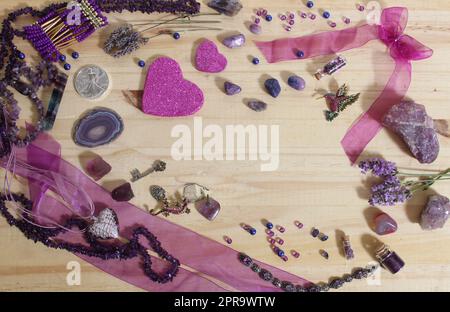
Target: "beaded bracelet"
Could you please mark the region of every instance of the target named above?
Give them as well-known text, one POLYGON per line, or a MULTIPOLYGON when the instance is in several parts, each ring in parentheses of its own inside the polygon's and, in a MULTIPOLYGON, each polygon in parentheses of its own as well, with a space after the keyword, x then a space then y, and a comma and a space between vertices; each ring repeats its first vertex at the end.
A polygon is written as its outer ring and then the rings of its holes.
POLYGON ((353 281, 353 279, 361 279, 366 278, 372 274, 379 266, 374 265, 363 268, 356 268, 352 274, 348 274, 341 278, 334 278, 331 282, 327 283, 314 284, 308 287, 304 287, 299 285, 295 285, 288 281, 283 281, 273 276, 273 274, 267 270, 262 268, 251 259, 250 257, 243 253, 240 253, 238 257, 240 262, 244 265, 250 268, 251 270, 259 275, 259 277, 265 281, 272 283, 272 285, 283 290, 287 292, 325 292, 331 289, 338 289, 342 287, 345 283, 349 283, 353 281))

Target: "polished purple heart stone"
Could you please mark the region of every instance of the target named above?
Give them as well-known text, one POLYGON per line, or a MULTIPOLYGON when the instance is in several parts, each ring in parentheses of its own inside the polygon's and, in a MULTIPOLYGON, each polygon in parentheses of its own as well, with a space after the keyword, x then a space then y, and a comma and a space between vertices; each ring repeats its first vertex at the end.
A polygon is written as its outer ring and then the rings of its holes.
POLYGON ((119 202, 125 202, 131 200, 134 196, 130 183, 125 183, 114 189, 111 193, 111 195, 113 199, 119 202))
POLYGON ((208 197, 203 199, 199 201, 195 204, 197 211, 204 217, 210 221, 214 220, 217 216, 220 211, 221 207, 219 203, 219 202, 208 196, 208 197))
POLYGON ((390 234, 396 232, 398 227, 396 221, 389 216, 389 215, 385 213, 382 213, 377 215, 374 219, 374 228, 375 232, 379 235, 385 235, 390 234))
POLYGON ((110 172, 112 168, 102 157, 97 155, 96 157, 92 159, 86 164, 86 168, 85 169, 86 173, 96 181, 98 181, 99 180, 110 172))

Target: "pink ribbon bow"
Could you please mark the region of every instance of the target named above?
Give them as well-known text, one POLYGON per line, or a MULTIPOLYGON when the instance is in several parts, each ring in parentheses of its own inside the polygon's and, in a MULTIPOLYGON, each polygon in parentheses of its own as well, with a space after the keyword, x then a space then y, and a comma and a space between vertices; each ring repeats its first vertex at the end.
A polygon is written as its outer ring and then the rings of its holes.
POLYGON ((408 9, 401 7, 391 7, 383 10, 380 21, 380 25, 371 25, 367 24, 338 31, 332 31, 295 38, 288 38, 267 42, 256 42, 257 46, 266 58, 269 63, 298 59, 296 52, 300 50, 305 53, 304 59, 341 52, 360 47, 372 40, 377 39, 382 41, 389 48, 391 57, 395 60, 395 68, 383 91, 371 106, 347 132, 341 143, 352 164, 356 161, 367 145, 376 135, 382 127, 382 119, 392 106, 403 99, 410 85, 412 68, 411 61, 425 59, 432 56, 433 51, 413 38, 403 33, 406 27, 408 19, 408 9))

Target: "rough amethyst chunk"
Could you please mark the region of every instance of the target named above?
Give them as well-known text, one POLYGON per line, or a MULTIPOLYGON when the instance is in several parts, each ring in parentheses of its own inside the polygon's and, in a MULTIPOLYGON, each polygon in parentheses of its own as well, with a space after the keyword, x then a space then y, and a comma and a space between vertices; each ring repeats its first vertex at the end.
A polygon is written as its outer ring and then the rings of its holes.
POLYGON ((247 106, 251 109, 257 112, 259 112, 263 111, 267 109, 267 104, 261 101, 252 100, 247 103, 247 106))
POLYGON ((265 80, 265 84, 264 84, 267 91, 271 96, 275 98, 278 97, 281 92, 281 87, 277 79, 272 78, 265 80))
POLYGON ((449 216, 450 212, 450 201, 447 197, 439 195, 434 195, 429 197, 428 202, 426 207, 423 211, 421 217, 420 224, 423 230, 432 230, 442 228, 446 222, 449 216))
POLYGON ((97 155, 96 157, 92 159, 86 164, 86 168, 85 169, 86 173, 96 181, 98 181, 99 180, 110 172, 112 168, 102 157, 97 155))
POLYGON ((427 114, 424 106, 423 105, 408 101, 404 101, 393 106, 384 118, 383 123, 384 125, 402 137, 402 138, 408 146, 411 152, 420 163, 432 163, 437 157, 439 153, 439 144, 437 134, 434 127, 434 122, 427 114))
POLYGON ((239 0, 213 0, 209 1, 208 6, 217 11, 228 16, 233 16, 237 15, 242 8, 243 7, 239 0))

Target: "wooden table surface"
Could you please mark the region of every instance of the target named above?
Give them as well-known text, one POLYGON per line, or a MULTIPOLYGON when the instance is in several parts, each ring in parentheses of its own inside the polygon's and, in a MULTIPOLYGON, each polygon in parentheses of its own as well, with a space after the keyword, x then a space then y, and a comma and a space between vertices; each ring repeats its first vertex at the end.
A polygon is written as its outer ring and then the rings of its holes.
MULTIPOLYGON (((129 171, 134 168, 144 169, 156 159, 163 159, 168 163, 165 173, 154 174, 134 184, 135 197, 131 202, 140 207, 152 207, 156 204, 149 194, 148 187, 157 183, 173 193, 187 182, 196 182, 209 187, 223 209, 215 222, 208 222, 196 212, 181 216, 171 216, 170 220, 220 242, 225 234, 233 238, 232 247, 256 258, 316 282, 349 272, 353 267, 362 266, 373 260, 372 239, 377 238, 391 246, 406 262, 405 268, 395 276, 383 270, 379 285, 369 285, 364 281, 353 282, 342 291, 450 291, 450 227, 430 232, 422 231, 417 220, 426 202, 426 194, 413 198, 407 205, 383 209, 399 223, 398 233, 378 238, 367 223, 378 209, 369 207, 363 177, 355 167, 351 167, 339 143, 350 125, 378 96, 393 69, 393 63, 382 43, 374 41, 361 48, 343 53, 349 62, 348 66, 334 77, 316 81, 311 73, 323 65, 327 58, 267 64, 252 42, 256 37, 245 28, 257 7, 266 7, 275 18, 280 13, 305 7, 299 0, 244 0, 245 7, 237 17, 208 17, 222 20, 222 32, 186 33, 178 42, 166 36, 153 39, 148 45, 129 56, 116 60, 106 55, 100 47, 114 26, 98 32, 75 48, 81 55, 75 62, 69 57, 72 68, 66 90, 52 135, 62 144, 62 156, 79 168, 88 150, 75 145, 71 137, 72 125, 83 112, 97 106, 110 107, 124 118, 125 131, 116 141, 106 146, 89 150, 103 156, 113 167, 113 171, 99 182, 110 190, 129 177, 129 171), (170 151, 175 139, 170 136, 173 126, 185 124, 193 128, 193 118, 167 119, 144 115, 124 98, 121 90, 142 89, 146 72, 136 65, 138 59, 149 60, 158 55, 170 56, 180 63, 186 78, 198 84, 205 94, 205 106, 195 115, 202 118, 203 125, 279 125, 280 161, 279 168, 271 172, 261 172, 259 161, 227 161, 173 160, 170 151), (219 48, 229 59, 229 67, 220 74, 205 74, 194 69, 191 61, 194 43, 205 37, 218 43, 223 36, 234 31, 240 31, 248 37, 245 48, 230 50, 219 44, 219 48), (94 102, 83 99, 75 92, 72 79, 78 68, 87 64, 96 64, 107 71, 112 81, 112 88, 105 98, 94 102), (323 118, 324 100, 317 100, 320 90, 334 88, 339 84, 348 83, 353 91, 362 93, 361 100, 330 124, 323 118), (286 251, 297 249, 302 255, 300 259, 291 258, 286 264, 270 251, 263 231, 262 218, 287 227, 284 237, 286 251), (304 77, 308 87, 302 92, 295 91, 282 82, 282 94, 274 100, 261 87, 268 75, 283 81, 292 72, 304 77), (340 242, 336 237, 341 230, 350 235, 356 256, 353 261, 347 261, 339 254, 340 242), (229 97, 223 93, 221 85, 225 79, 240 84, 244 90, 240 95, 229 97), (252 97, 268 102, 267 112, 255 113, 243 104, 252 97), (307 231, 314 225, 331 237, 326 243, 312 238, 307 231), (238 226, 242 221, 258 228, 258 234, 252 238, 238 226), (317 253, 321 247, 331 254, 328 262, 317 253), (305 230, 299 231, 293 226, 294 219, 305 223, 305 230), (252 56, 260 56, 261 64, 257 67, 250 62, 252 56)), ((141 290, 104 273, 66 251, 55 251, 29 241, 15 228, 11 228, 0 217, 0 291, 137 291, 141 290), (81 286, 71 286, 66 284, 67 264, 70 260, 81 263, 81 286)), ((408 6, 410 18, 406 32, 435 50, 433 58, 413 63, 413 78, 407 97, 425 105, 429 114, 435 118, 450 119, 447 90, 450 79, 450 31, 449 26, 450 2, 441 0, 383 1, 383 6, 408 6)), ((440 137, 441 149, 438 159, 432 165, 421 165, 409 155, 400 141, 384 129, 369 145, 362 157, 376 154, 398 163, 400 167, 443 170, 449 166, 450 140, 440 137)), ((283 30, 277 17, 271 24, 263 22, 263 34, 257 38, 267 40, 287 36, 298 36, 331 29, 320 16, 316 21, 301 21, 290 34, 283 30)), ((341 29, 345 27, 341 16, 350 16, 353 25, 364 22, 365 15, 356 10, 354 1, 324 1, 315 1, 318 7, 329 9, 341 29)), ((113 26, 122 20, 141 20, 149 17, 139 14, 113 14, 108 16, 113 26)), ((0 1, 1 17, 12 10, 24 6, 24 2, 0 1)), ((450 196, 450 183, 443 182, 433 188, 444 195, 450 196)), ((28 56, 36 54, 28 44, 15 40, 28 56)), ((50 2, 46 0, 27 1, 39 8, 50 2)), ((181 239, 176 236, 162 239, 181 239)), ((202 11, 210 11, 204 5, 202 11)))

